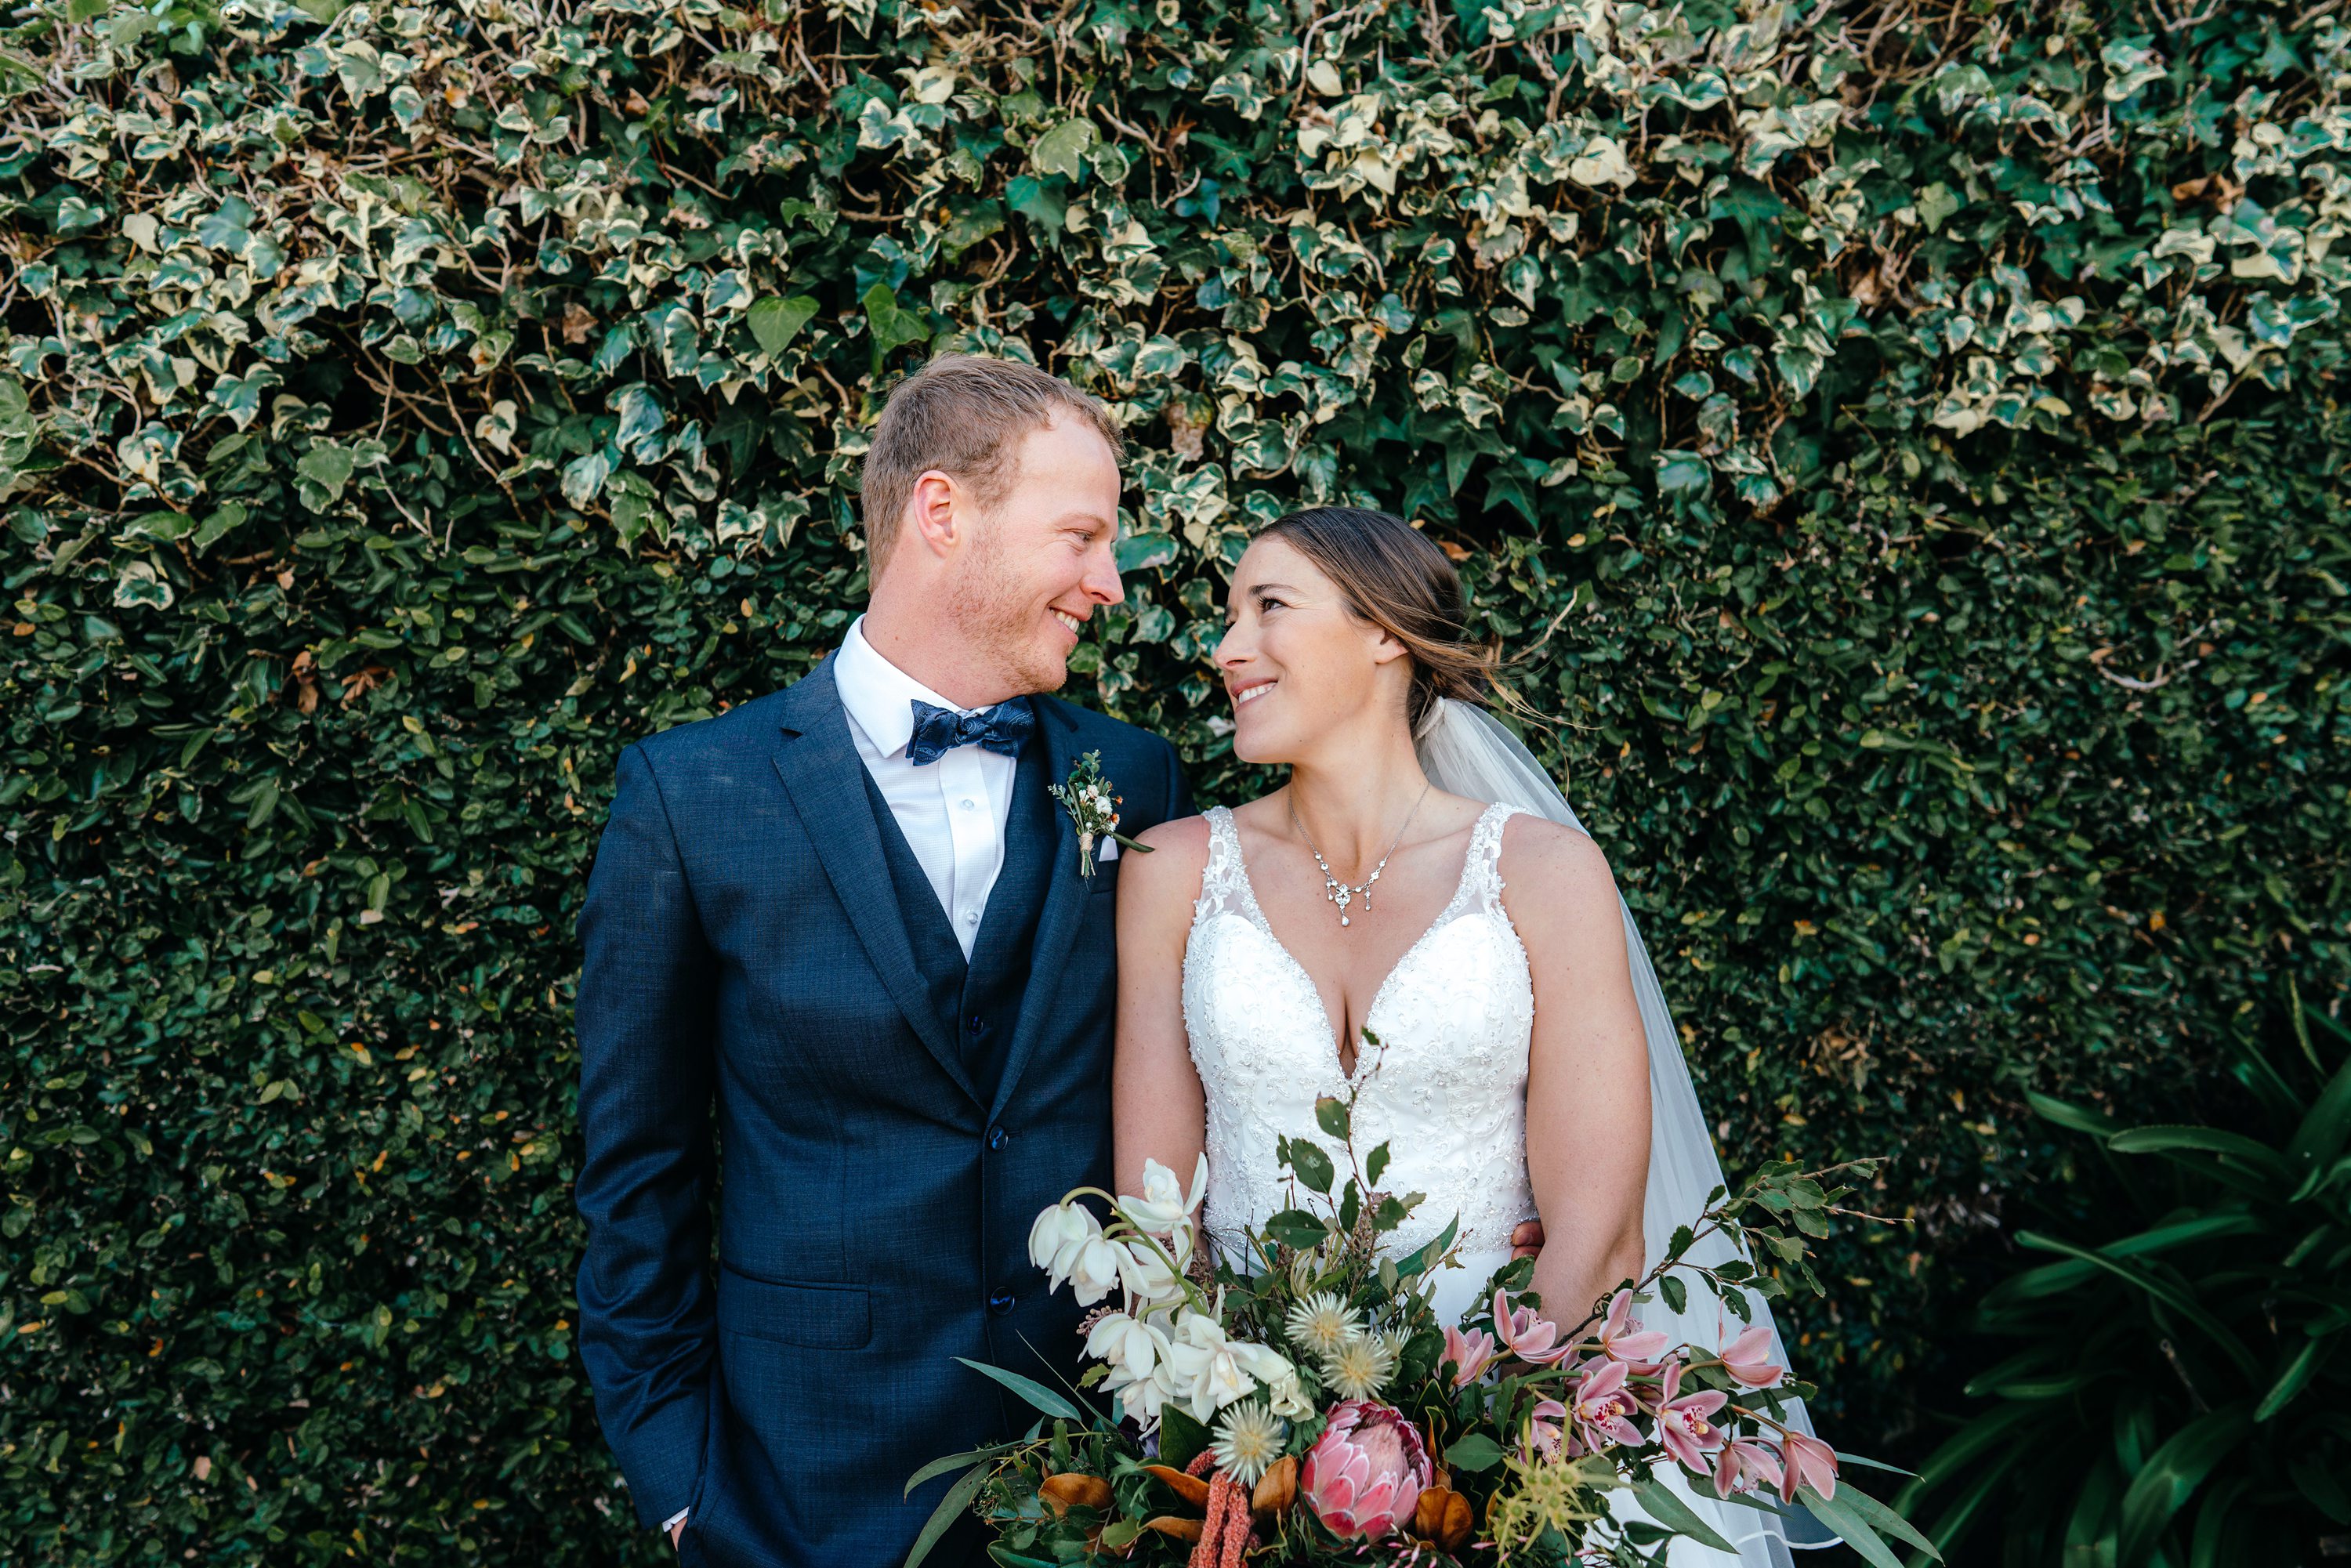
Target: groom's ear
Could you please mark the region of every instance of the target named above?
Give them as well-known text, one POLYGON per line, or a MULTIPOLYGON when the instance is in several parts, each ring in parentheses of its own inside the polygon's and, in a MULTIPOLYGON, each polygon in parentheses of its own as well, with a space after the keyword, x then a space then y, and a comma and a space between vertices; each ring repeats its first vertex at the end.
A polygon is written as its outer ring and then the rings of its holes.
POLYGON ((901 531, 912 533, 912 541, 935 558, 946 559, 967 542, 977 519, 974 499, 969 490, 948 472, 929 468, 917 476, 911 490, 901 531))

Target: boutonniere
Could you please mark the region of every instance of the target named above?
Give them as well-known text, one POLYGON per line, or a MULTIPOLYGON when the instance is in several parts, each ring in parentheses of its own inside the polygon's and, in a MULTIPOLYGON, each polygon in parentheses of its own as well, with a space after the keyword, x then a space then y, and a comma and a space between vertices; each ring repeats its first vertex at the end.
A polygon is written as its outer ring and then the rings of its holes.
POLYGON ((1096 844, 1105 838, 1140 852, 1153 852, 1153 848, 1115 831, 1120 820, 1117 808, 1123 800, 1101 769, 1099 750, 1087 752, 1073 764, 1064 783, 1047 787, 1073 821, 1080 840, 1080 876, 1090 880, 1094 873, 1096 844))

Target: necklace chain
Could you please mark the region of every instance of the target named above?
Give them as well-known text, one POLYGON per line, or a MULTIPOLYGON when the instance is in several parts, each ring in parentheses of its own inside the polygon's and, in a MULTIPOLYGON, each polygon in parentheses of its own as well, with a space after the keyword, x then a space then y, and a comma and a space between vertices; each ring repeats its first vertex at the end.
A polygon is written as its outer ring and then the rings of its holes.
POLYGON ((1371 892, 1432 786, 1426 782, 1388 847, 1363 883, 1350 885, 1338 880, 1295 810, 1294 800, 1288 803, 1290 821, 1307 844, 1322 874, 1326 886, 1326 898, 1339 908, 1341 926, 1351 925, 1350 906, 1360 898, 1364 911, 1371 909, 1371 892))

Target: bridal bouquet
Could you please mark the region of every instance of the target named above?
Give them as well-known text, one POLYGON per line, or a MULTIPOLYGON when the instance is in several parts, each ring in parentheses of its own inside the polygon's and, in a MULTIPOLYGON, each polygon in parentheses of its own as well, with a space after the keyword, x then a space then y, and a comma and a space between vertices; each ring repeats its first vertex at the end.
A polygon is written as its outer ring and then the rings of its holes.
POLYGON ((1296 1206, 1274 1216, 1233 1256, 1208 1258, 1195 1218, 1207 1186, 1205 1157, 1190 1186, 1154 1162, 1138 1197, 1081 1189, 1037 1217, 1030 1258, 1084 1307, 1088 1368, 1067 1396, 1017 1375, 971 1362, 1040 1412, 1024 1439, 925 1466, 907 1486, 962 1469, 907 1561, 913 1568, 962 1511, 975 1510, 993 1533, 991 1558, 1012 1568, 1111 1562, 1234 1568, 1246 1557, 1285 1565, 1372 1561, 1429 1565, 1652 1562, 1676 1535, 1733 1550, 1659 1474, 1677 1467, 1719 1498, 1764 1511, 1799 1502, 1880 1568, 1897 1568, 1886 1535, 1936 1555, 1920 1533, 1840 1474, 1842 1455, 1788 1425, 1785 1400, 1813 1392, 1769 1360, 1770 1329, 1754 1325, 1717 1353, 1670 1343, 1635 1315, 1648 1300, 1681 1309, 1692 1274, 1744 1322, 1750 1295, 1784 1294, 1781 1281, 1742 1261, 1706 1266, 1683 1261, 1699 1238, 1723 1231, 1777 1259, 1817 1292, 1804 1249, 1847 1191, 1785 1162, 1767 1166, 1678 1233, 1658 1266, 1570 1327, 1543 1313, 1526 1259, 1496 1272, 1467 1322, 1441 1323, 1431 1303, 1437 1276, 1455 1257, 1455 1227, 1403 1257, 1389 1241, 1420 1198, 1381 1192, 1386 1145, 1356 1163, 1346 1102, 1322 1100, 1317 1117, 1346 1164, 1310 1139, 1284 1140, 1279 1151, 1296 1206))

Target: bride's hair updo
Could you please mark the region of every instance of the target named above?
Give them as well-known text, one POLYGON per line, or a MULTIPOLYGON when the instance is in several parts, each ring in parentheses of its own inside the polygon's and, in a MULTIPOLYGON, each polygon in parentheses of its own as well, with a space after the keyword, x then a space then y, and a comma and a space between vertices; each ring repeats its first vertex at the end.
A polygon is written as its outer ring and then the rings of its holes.
POLYGON ((1353 612, 1403 643, 1412 660, 1413 678, 1406 714, 1416 736, 1444 696, 1479 704, 1494 690, 1498 656, 1491 646, 1469 640, 1465 597, 1458 571, 1442 550, 1403 519, 1386 512, 1347 507, 1322 507, 1289 513, 1261 531, 1258 538, 1278 538, 1301 553, 1338 587, 1353 612))

